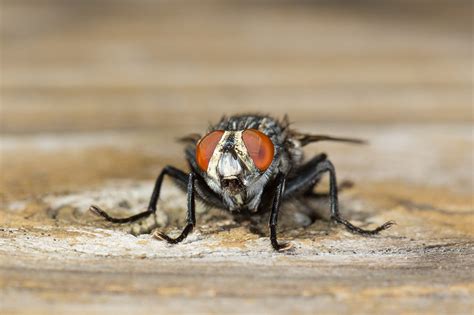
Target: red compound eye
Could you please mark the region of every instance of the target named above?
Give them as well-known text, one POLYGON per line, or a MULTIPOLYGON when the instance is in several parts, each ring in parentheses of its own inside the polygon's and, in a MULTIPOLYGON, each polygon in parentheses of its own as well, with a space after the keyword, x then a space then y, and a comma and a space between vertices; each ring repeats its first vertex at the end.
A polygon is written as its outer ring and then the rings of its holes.
POLYGON ((243 132, 242 138, 249 154, 253 161, 255 165, 260 171, 264 171, 268 169, 272 162, 274 157, 274 146, 270 138, 263 133, 255 129, 248 129, 243 132))
POLYGON ((210 133, 200 140, 197 145, 196 152, 196 158, 198 166, 205 172, 207 172, 208 166, 214 152, 224 133, 224 131, 218 130, 219 131, 214 131, 210 133))

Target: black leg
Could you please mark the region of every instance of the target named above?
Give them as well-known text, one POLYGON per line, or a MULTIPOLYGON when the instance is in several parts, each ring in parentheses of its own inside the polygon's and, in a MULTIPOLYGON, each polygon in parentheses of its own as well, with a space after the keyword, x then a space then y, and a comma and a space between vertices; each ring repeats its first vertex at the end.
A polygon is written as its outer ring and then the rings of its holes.
POLYGON ((342 218, 339 212, 337 179, 336 178, 335 169, 332 163, 327 158, 325 154, 320 154, 305 164, 297 170, 294 176, 287 181, 286 189, 283 196, 284 200, 303 195, 311 191, 316 183, 320 180, 324 173, 329 173, 330 177, 330 188, 328 196, 330 201, 331 213, 331 218, 338 223, 343 224, 350 232, 366 235, 374 235, 392 226, 394 222, 388 222, 373 230, 365 230, 354 225, 342 218))
MULTIPOLYGON (((310 187, 312 188, 303 195, 308 198, 319 199, 326 199, 330 198, 330 196, 329 192, 321 193, 314 192, 314 187, 310 187)), ((350 189, 354 187, 354 183, 350 181, 346 180, 344 181, 338 185, 337 190, 339 194, 343 191, 350 189)))
POLYGON ((161 232, 156 232, 152 235, 157 239, 165 241, 171 244, 176 244, 182 242, 188 235, 193 229, 196 223, 195 212, 195 178, 193 173, 191 173, 188 178, 187 193, 187 201, 188 205, 187 218, 187 224, 180 235, 176 238, 172 238, 165 234, 161 232))
POLYGON ((284 192, 283 198, 284 200, 293 198, 295 196, 301 195, 313 190, 315 185, 317 185, 323 175, 315 173, 316 166, 327 159, 327 155, 323 153, 316 156, 298 168, 292 176, 287 179, 287 183, 286 188, 284 192))
POLYGON ((278 217, 281 201, 285 187, 286 180, 282 174, 279 174, 277 178, 277 184, 272 206, 272 210, 271 210, 269 226, 270 230, 270 238, 272 246, 275 250, 279 251, 283 251, 292 247, 290 243, 279 244, 277 240, 277 232, 276 230, 278 221, 278 217))
MULTIPOLYGON (((324 161, 327 160, 327 155, 323 153, 316 156, 300 167, 298 168, 293 176, 289 178, 284 195, 284 199, 291 198, 296 195, 302 194, 306 197, 319 199, 324 198, 329 198, 329 193, 318 193, 314 192, 315 186, 319 183, 323 173, 316 173, 315 171, 317 166, 324 161)), ((354 184, 350 181, 343 181, 338 187, 338 192, 354 187, 354 184)))
POLYGON ((115 218, 108 215, 105 211, 94 205, 90 206, 90 211, 99 216, 110 222, 115 223, 131 223, 136 221, 147 217, 156 212, 157 203, 159 198, 160 193, 163 180, 166 174, 181 184, 183 181, 185 186, 187 182, 187 175, 180 170, 170 166, 166 166, 156 180, 153 192, 147 210, 141 213, 125 218, 115 218))
POLYGON ((394 225, 394 221, 390 221, 372 230, 366 230, 359 227, 355 226, 348 221, 341 217, 339 210, 338 197, 337 182, 334 165, 328 160, 325 160, 317 165, 316 170, 316 174, 328 172, 330 177, 330 189, 329 193, 330 197, 331 218, 338 223, 344 225, 347 229, 353 233, 364 235, 374 235, 394 225))

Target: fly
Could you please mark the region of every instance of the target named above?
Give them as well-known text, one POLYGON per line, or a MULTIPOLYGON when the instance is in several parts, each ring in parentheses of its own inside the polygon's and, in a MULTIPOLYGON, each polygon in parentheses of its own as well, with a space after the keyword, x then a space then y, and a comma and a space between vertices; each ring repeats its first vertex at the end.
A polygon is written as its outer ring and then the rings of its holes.
POLYGON ((311 143, 322 141, 336 141, 362 144, 362 140, 300 133, 290 128, 290 124, 287 115, 281 121, 262 115, 239 115, 228 117, 223 117, 220 122, 210 128, 204 136, 192 135, 182 139, 187 145, 185 151, 186 159, 190 167, 190 172, 185 172, 172 166, 165 167, 157 178, 147 210, 127 218, 113 218, 97 206, 91 206, 90 211, 112 223, 131 223, 155 214, 164 176, 169 176, 182 188, 187 192, 187 223, 178 238, 172 238, 161 232, 155 232, 154 237, 172 244, 181 243, 196 226, 195 203, 197 199, 210 206, 227 210, 235 214, 253 215, 259 213, 269 213, 269 225, 271 246, 279 252, 291 247, 290 243, 279 243, 277 239, 277 226, 280 207, 283 202, 297 198, 303 198, 312 192, 324 174, 329 173, 329 195, 331 219, 347 228, 350 232, 365 235, 375 235, 395 224, 391 221, 371 230, 366 230, 354 225, 342 217, 339 211, 338 190, 335 168, 325 153, 317 155, 308 161, 303 160, 303 147, 311 143))

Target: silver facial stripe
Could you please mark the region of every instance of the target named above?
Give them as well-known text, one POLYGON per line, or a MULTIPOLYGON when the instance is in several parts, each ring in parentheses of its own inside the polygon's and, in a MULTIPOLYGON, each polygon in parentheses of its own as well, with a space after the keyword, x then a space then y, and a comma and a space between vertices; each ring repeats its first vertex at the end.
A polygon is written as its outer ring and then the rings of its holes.
POLYGON ((229 152, 225 152, 221 157, 218 164, 218 173, 221 177, 225 178, 236 177, 242 173, 242 168, 238 159, 229 152))
POLYGON ((223 153, 223 148, 230 137, 234 136, 234 149, 237 154, 240 161, 246 169, 253 173, 260 172, 249 155, 246 147, 242 138, 243 131, 225 131, 214 152, 210 160, 207 171, 208 176, 218 183, 220 179, 219 175, 223 175, 227 173, 231 176, 231 173, 236 173, 241 171, 241 167, 239 161, 235 160, 229 153, 223 153))
POLYGON ((243 140, 243 131, 237 131, 239 132, 235 132, 235 144, 234 149, 237 153, 241 160, 249 171, 258 173, 260 172, 256 166, 255 165, 252 159, 248 153, 248 151, 243 140))
POLYGON ((214 181, 219 182, 219 177, 217 172, 218 168, 218 164, 222 155, 223 148, 226 142, 230 135, 230 134, 231 133, 226 131, 219 142, 214 151, 209 163, 207 171, 208 176, 214 180, 214 181))

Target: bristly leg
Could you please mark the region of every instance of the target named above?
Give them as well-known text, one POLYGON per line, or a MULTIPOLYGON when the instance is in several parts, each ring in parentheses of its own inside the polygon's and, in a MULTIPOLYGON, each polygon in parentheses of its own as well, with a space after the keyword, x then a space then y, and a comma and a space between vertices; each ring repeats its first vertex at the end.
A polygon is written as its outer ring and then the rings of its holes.
POLYGON ((183 241, 187 238, 188 234, 192 232, 194 225, 190 224, 187 224, 179 236, 175 238, 172 238, 162 232, 158 232, 158 231, 153 234, 153 237, 158 240, 164 241, 170 244, 177 244, 183 241))
POLYGON ((270 230, 270 238, 272 246, 276 251, 284 251, 290 249, 293 245, 290 243, 284 243, 280 244, 277 240, 277 232, 276 230, 278 221, 278 217, 281 201, 285 187, 286 180, 282 174, 279 174, 276 180, 277 181, 277 185, 271 211, 269 224, 270 230))
POLYGON ((332 219, 338 223, 343 225, 351 232, 356 234, 365 235, 374 235, 378 234, 382 231, 387 229, 396 224, 394 221, 389 221, 378 227, 372 230, 366 230, 359 227, 355 226, 348 221, 340 217, 333 217, 332 219))
MULTIPOLYGON (((304 195, 305 197, 315 199, 328 199, 330 196, 329 192, 320 193, 316 192, 313 191, 314 187, 311 187, 311 189, 307 191, 304 195)), ((339 193, 343 191, 348 190, 354 187, 354 183, 353 182, 348 180, 344 180, 343 182, 339 184, 337 189, 338 193, 339 193)))
POLYGON ((156 180, 154 188, 147 210, 141 213, 125 218, 117 218, 109 216, 106 212, 97 206, 93 205, 90 207, 90 211, 95 214, 105 219, 106 221, 119 224, 132 223, 144 218, 148 217, 156 212, 157 204, 160 194, 162 184, 165 176, 167 175, 186 186, 187 184, 187 175, 182 171, 171 166, 165 167, 156 180))
POLYGON ((171 244, 176 244, 182 242, 188 235, 193 229, 196 224, 195 209, 195 177, 193 173, 191 173, 188 178, 187 193, 187 200, 188 206, 187 215, 187 224, 181 233, 177 238, 172 238, 162 232, 155 232, 153 235, 156 239, 165 241, 171 244))
POLYGON ((323 174, 328 172, 330 177, 330 187, 328 196, 330 201, 331 215, 331 219, 340 224, 344 225, 350 232, 365 235, 374 235, 389 228, 395 224, 392 220, 372 230, 366 230, 354 225, 345 219, 341 217, 339 210, 338 195, 338 189, 335 169, 333 165, 324 154, 320 154, 301 167, 300 169, 296 171, 296 176, 289 180, 284 195, 284 199, 289 199, 294 195, 310 191, 319 180, 323 174))
POLYGON ((375 235, 389 228, 396 223, 392 221, 387 222, 380 226, 372 230, 366 230, 356 226, 351 223, 345 219, 341 217, 339 210, 337 181, 334 167, 332 163, 328 160, 327 160, 317 165, 317 173, 329 172, 330 180, 330 189, 329 193, 330 197, 331 215, 331 219, 340 224, 344 225, 350 232, 359 234, 364 235, 375 235))

